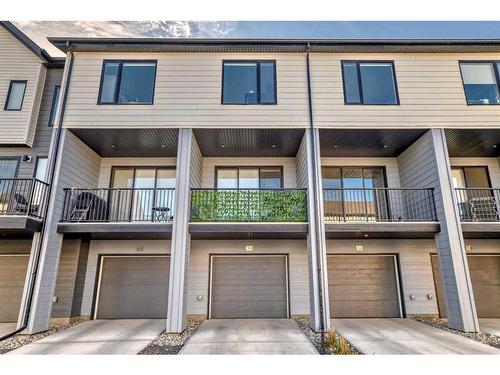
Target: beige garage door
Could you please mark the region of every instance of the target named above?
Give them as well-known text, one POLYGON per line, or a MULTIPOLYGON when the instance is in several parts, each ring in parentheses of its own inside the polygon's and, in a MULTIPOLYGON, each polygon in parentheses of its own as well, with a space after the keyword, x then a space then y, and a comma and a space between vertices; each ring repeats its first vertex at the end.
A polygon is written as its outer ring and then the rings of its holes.
POLYGON ((94 317, 102 319, 166 318, 170 260, 169 256, 102 256, 101 262, 95 313, 94 317))
MULTIPOLYGON (((477 313, 479 318, 500 318, 500 254, 496 255, 469 255, 467 256, 477 313)), ((432 262, 440 315, 442 317, 446 317, 446 305, 444 293, 441 282, 438 259, 437 255, 432 255, 432 262)))
POLYGON ((395 255, 361 255, 355 256, 345 255, 333 255, 328 257, 328 274, 330 309, 330 317, 345 318, 369 318, 392 317, 401 317, 400 297, 395 255))
POLYGON ((268 256, 251 255, 247 256, 211 256, 211 273, 210 318, 288 318, 287 259, 285 255, 268 256))
POLYGON ((16 322, 18 317, 29 259, 29 255, 19 255, 0 255, 0 322, 16 322))

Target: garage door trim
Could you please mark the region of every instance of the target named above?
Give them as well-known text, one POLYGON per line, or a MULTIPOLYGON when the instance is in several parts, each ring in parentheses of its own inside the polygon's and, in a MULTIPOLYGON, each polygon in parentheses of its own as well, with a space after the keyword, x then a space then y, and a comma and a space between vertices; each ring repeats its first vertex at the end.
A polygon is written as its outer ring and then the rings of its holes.
POLYGON ((289 259, 288 254, 279 253, 275 254, 209 254, 209 290, 208 297, 209 295, 208 308, 208 319, 212 319, 212 307, 213 295, 212 297, 213 289, 212 285, 213 277, 213 259, 219 257, 219 258, 252 257, 283 257, 285 262, 285 282, 286 296, 287 318, 290 318, 290 295, 289 272, 289 259))
POLYGON ((327 258, 330 257, 389 257, 393 257, 394 267, 394 274, 396 283, 398 303, 399 309, 399 317, 402 318, 405 316, 404 312, 404 308, 402 294, 401 282, 401 278, 399 268, 399 261, 397 253, 368 253, 370 254, 365 253, 361 254, 351 253, 342 253, 334 254, 336 253, 327 254, 327 258))
POLYGON ((100 254, 98 262, 99 266, 99 271, 97 277, 93 310, 92 315, 91 315, 94 320, 97 319, 98 306, 99 300, 99 296, 102 278, 102 271, 105 258, 144 258, 149 257, 170 258, 170 254, 132 254, 128 255, 120 254, 100 254))

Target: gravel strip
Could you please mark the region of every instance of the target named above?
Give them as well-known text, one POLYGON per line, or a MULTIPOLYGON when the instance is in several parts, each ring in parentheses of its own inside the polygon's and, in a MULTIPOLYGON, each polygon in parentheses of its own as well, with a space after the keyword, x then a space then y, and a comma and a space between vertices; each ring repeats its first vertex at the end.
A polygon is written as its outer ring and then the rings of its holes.
POLYGON ((467 333, 447 327, 447 319, 429 319, 425 318, 413 317, 414 320, 424 323, 443 330, 466 337, 475 341, 500 349, 500 337, 490 334, 484 332, 474 333, 469 332, 467 333))
POLYGON ((144 355, 163 355, 178 354, 182 348, 189 339, 196 331, 203 321, 205 319, 196 319, 188 318, 187 320, 186 329, 180 334, 168 334, 164 332, 162 333, 156 338, 145 348, 137 354, 144 355))
MULTIPOLYGON (((310 328, 310 318, 296 318, 295 320, 300 328, 316 349, 320 354, 324 354, 331 355, 335 354, 328 348, 324 348, 322 344, 322 337, 321 333, 317 333, 310 328)), ((348 342, 350 351, 349 355, 350 354, 355 354, 353 355, 361 354, 357 349, 348 342)), ((335 332, 337 338, 342 337, 338 332, 335 332)))
POLYGON ((4 354, 11 351, 46 337, 63 331, 71 327, 83 322, 87 321, 89 319, 80 319, 65 323, 58 323, 52 324, 48 330, 43 332, 31 335, 16 335, 0 342, 0 354, 4 354))

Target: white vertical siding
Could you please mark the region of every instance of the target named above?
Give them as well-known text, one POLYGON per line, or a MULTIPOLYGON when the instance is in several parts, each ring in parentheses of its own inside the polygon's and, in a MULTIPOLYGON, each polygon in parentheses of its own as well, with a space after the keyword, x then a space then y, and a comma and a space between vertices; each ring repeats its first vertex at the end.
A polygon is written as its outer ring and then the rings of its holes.
POLYGON ((208 310, 209 276, 209 260, 210 254, 240 254, 244 255, 261 254, 288 254, 289 268, 290 313, 294 315, 309 314, 309 288, 307 258, 307 246, 305 240, 247 240, 243 241, 237 240, 192 240, 191 245, 191 250, 189 263, 188 286, 188 314, 206 315, 208 310), (245 245, 253 245, 253 252, 249 253, 245 251, 245 245), (202 296, 202 300, 198 301, 197 296, 202 296))
POLYGON ((237 157, 233 158, 215 157, 204 157, 203 160, 202 183, 203 188, 215 188, 215 168, 221 166, 282 166, 283 170, 284 188, 288 188, 292 189, 297 187, 296 164, 296 159, 293 157, 259 157, 249 158, 237 157))
POLYGON ((438 314, 438 309, 431 263, 431 253, 436 253, 436 249, 434 240, 387 240, 327 240, 327 249, 329 255, 338 254, 350 254, 361 257, 365 254, 397 254, 399 259, 401 286, 404 307, 407 315, 416 314, 438 314), (358 253, 355 249, 356 245, 363 245, 363 251, 358 253), (410 299, 411 294, 415 295, 415 300, 410 299), (432 300, 427 298, 429 294, 433 296, 432 300))

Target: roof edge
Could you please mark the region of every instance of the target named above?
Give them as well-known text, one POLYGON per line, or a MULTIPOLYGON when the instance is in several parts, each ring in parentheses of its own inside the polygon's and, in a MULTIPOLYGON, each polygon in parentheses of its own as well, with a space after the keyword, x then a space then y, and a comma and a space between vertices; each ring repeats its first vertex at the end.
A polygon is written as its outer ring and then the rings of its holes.
POLYGON ((57 60, 51 57, 48 52, 37 44, 25 34, 10 21, 0 21, 0 25, 2 26, 12 35, 18 40, 33 53, 45 63, 57 63, 57 60))

